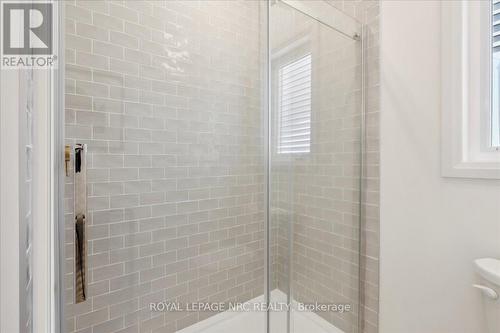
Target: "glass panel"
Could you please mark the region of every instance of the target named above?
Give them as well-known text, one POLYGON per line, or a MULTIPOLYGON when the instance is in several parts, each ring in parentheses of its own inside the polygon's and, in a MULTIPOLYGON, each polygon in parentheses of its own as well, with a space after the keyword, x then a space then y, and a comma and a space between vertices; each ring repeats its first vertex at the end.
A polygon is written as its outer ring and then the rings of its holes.
POLYGON ((19 235, 20 242, 19 263, 19 298, 20 306, 19 310, 20 320, 20 333, 29 333, 33 332, 33 311, 34 289, 35 283, 33 273, 33 266, 35 255, 34 243, 33 239, 34 221, 35 221, 33 208, 34 190, 33 168, 34 164, 34 149, 41 149, 33 139, 34 125, 33 121, 34 103, 34 81, 32 69, 21 70, 19 76, 19 134, 20 154, 19 159, 20 171, 19 178, 19 208, 20 212, 19 235))
POLYGON ((358 287, 360 198, 361 76, 361 43, 345 36, 282 2, 278 2, 270 7, 271 83, 270 101, 271 105, 271 245, 272 301, 290 303, 294 306, 290 313, 277 311, 271 313, 271 333, 294 332, 298 333, 343 331, 357 333, 358 303, 359 294, 358 287), (307 102, 302 109, 297 106, 297 114, 304 112, 304 117, 292 118, 305 120, 303 139, 307 137, 307 150, 300 154, 283 154, 281 150, 283 118, 288 116, 283 107, 283 71, 305 59, 309 59, 310 79, 301 89, 308 89, 305 93, 307 102), (324 305, 313 309, 317 305, 324 305))
MULTIPOLYGON (((66 179, 66 332, 114 332, 124 329, 128 332, 174 332, 204 321, 219 313, 215 308, 186 311, 186 306, 200 302, 213 304, 233 302, 263 301, 265 278, 265 144, 264 136, 265 76, 266 35, 267 3, 254 1, 65 1, 66 144, 88 144, 88 210, 87 214, 89 299, 74 305, 74 201, 73 170, 66 179), (169 310, 168 305, 178 304, 182 311, 169 310)), ((265 332, 265 312, 254 312, 242 322, 229 322, 235 332, 244 325, 254 332, 265 332)))
POLYGON ((284 306, 271 313, 269 333, 306 332, 336 328, 346 332, 356 332, 358 300, 360 132, 361 112, 361 43, 349 38, 282 3, 273 4, 268 14, 268 1, 65 1, 65 137, 67 145, 88 144, 87 177, 88 300, 76 305, 74 301, 74 175, 72 167, 66 180, 66 331, 179 331, 196 325, 205 332, 235 331, 265 332, 265 312, 242 309, 227 321, 209 322, 236 302, 263 303, 267 286, 275 305, 284 306), (302 305, 324 304, 327 309, 304 310, 302 305), (270 184, 266 184, 266 169, 270 167, 270 184), (271 209, 267 222, 267 195, 271 209), (267 58, 268 33, 271 58, 267 58), (193 309, 194 304, 211 308, 193 309), (270 264, 265 268, 267 250, 270 264), (289 303, 295 307, 287 312, 289 303), (217 309, 213 304, 225 304, 217 309))

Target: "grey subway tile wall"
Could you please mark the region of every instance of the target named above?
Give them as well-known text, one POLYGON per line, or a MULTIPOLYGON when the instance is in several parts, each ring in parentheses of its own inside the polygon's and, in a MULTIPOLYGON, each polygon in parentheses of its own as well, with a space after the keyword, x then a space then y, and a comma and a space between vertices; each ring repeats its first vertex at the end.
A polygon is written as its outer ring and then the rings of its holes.
MULTIPOLYGON (((211 316, 211 312, 154 313, 149 310, 148 303, 163 301, 195 302, 246 301, 263 294, 265 285, 265 119, 266 24, 267 1, 159 1, 65 0, 66 144, 87 143, 89 148, 88 222, 89 254, 89 301, 77 305, 73 300, 73 184, 70 175, 66 185, 66 332, 174 332, 211 316)), ((312 150, 321 153, 310 160, 272 165, 272 205, 270 225, 271 289, 292 290, 294 299, 305 302, 348 302, 359 308, 364 332, 377 332, 379 220, 378 131, 379 116, 378 77, 378 0, 328 0, 329 4, 366 24, 366 132, 362 183, 365 189, 362 206, 362 238, 357 237, 359 161, 354 158, 361 144, 354 139, 360 122, 361 65, 355 45, 325 31, 317 36, 317 58, 329 72, 316 72, 317 83, 325 84, 322 90, 315 91, 312 124, 312 150), (350 110, 339 110, 342 94, 354 94, 350 110), (356 250, 361 240, 361 261, 356 250), (289 235, 291 219, 294 223, 293 233, 289 235), (362 304, 357 301, 360 292, 362 304)), ((348 317, 330 313, 320 315, 346 332, 354 331, 358 315, 348 317)))
MULTIPOLYGON (((282 65, 306 54, 310 54, 311 62, 310 89, 304 89, 304 93, 310 95, 310 149, 303 153, 281 153, 278 149, 273 150, 272 169, 273 217, 277 226, 277 284, 280 290, 290 290, 291 297, 300 303, 349 304, 353 310, 342 313, 331 311, 317 311, 319 315, 344 332, 357 332, 359 304, 359 253, 360 179, 362 71, 361 43, 345 36, 288 6, 279 5, 271 8, 271 52, 273 60, 272 75, 277 82, 282 65)), ((279 106, 273 111, 274 134, 279 137, 281 103, 286 105, 287 101, 280 101, 279 83, 272 83, 275 89, 273 105, 279 106)), ((279 142, 274 136, 272 142, 279 142)))
POLYGON ((264 221, 264 166, 261 100, 261 7, 265 3, 242 1, 65 1, 66 144, 84 143, 88 145, 88 179, 89 299, 74 305, 73 276, 73 190, 72 175, 66 179, 66 332, 173 332, 211 316, 213 312, 151 312, 148 303, 161 301, 200 302, 246 301, 263 294, 265 254, 264 221))
MULTIPOLYGON (((344 332, 378 332, 379 191, 379 58, 378 49, 379 2, 368 0, 329 0, 329 4, 364 24, 364 60, 365 78, 361 80, 362 66, 360 45, 352 42, 302 14, 284 6, 271 7, 271 54, 282 55, 288 44, 296 44, 301 40, 307 39, 306 51, 312 55, 312 77, 311 144, 310 153, 295 156, 277 153, 279 128, 278 109, 273 110, 274 137, 272 141, 275 146, 271 172, 271 243, 272 281, 280 290, 291 293, 293 299, 307 303, 347 303, 354 306, 354 314, 317 313, 344 332), (361 91, 363 83, 365 92, 365 135, 363 139, 363 167, 361 180, 359 154, 361 147, 359 132, 361 124, 361 91), (360 212, 360 181, 363 192, 360 212)), ((278 103, 271 101, 271 108, 278 103)), ((275 92, 275 97, 279 98, 279 92, 275 92)))
POLYGON ((363 188, 361 229, 360 286, 361 306, 360 311, 361 319, 360 332, 373 333, 378 332, 379 291, 379 263, 380 233, 380 176, 379 172, 380 152, 380 57, 379 50, 380 28, 380 0, 326 0, 330 4, 364 24, 364 57, 365 75, 364 79, 365 99, 365 131, 363 155, 363 163, 364 167, 362 180, 363 188))

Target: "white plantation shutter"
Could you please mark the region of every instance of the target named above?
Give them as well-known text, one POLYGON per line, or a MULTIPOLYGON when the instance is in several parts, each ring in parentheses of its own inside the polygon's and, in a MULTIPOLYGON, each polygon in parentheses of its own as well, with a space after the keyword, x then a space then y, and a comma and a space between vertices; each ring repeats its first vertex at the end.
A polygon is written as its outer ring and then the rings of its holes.
POLYGON ((493 9, 492 18, 492 43, 493 53, 499 53, 500 51, 500 0, 492 0, 492 11, 493 9))
POLYGON ((492 93, 491 100, 492 104, 491 113, 491 145, 494 147, 500 147, 500 0, 492 0, 491 36, 492 48, 492 73, 491 77, 492 83, 492 93))
POLYGON ((310 153, 311 129, 311 73, 312 69, 311 58, 310 54, 282 67, 279 72, 279 88, 280 92, 279 105, 279 130, 278 153, 310 153))

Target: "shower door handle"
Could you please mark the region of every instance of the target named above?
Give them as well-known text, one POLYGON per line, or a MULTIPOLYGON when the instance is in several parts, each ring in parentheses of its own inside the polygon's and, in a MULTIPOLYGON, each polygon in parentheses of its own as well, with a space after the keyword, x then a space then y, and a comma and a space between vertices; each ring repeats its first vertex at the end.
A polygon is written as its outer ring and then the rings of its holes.
POLYGON ((75 303, 79 303, 86 300, 86 246, 85 223, 85 216, 82 214, 78 214, 75 219, 75 303))
POLYGON ((85 301, 87 297, 87 250, 86 227, 87 192, 86 175, 87 177, 86 158, 87 146, 84 144, 76 144, 74 149, 75 159, 74 171, 75 169, 74 187, 75 193, 74 197, 75 221, 74 229, 75 235, 74 239, 75 247, 74 273, 75 281, 74 289, 75 291, 75 303, 79 303, 85 301))

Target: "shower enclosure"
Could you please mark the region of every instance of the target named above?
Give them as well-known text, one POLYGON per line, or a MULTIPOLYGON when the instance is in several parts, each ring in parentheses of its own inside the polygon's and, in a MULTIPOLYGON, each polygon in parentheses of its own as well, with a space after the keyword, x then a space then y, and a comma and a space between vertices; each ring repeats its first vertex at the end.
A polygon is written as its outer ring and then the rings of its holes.
POLYGON ((62 262, 61 332, 274 332, 359 332, 360 302, 359 278, 363 109, 363 73, 361 25, 326 1, 275 1, 65 1, 60 3, 63 14, 61 78, 64 88, 64 121, 60 129, 66 146, 68 171, 64 177, 64 208, 62 262), (252 305, 234 312, 229 305, 252 305))

